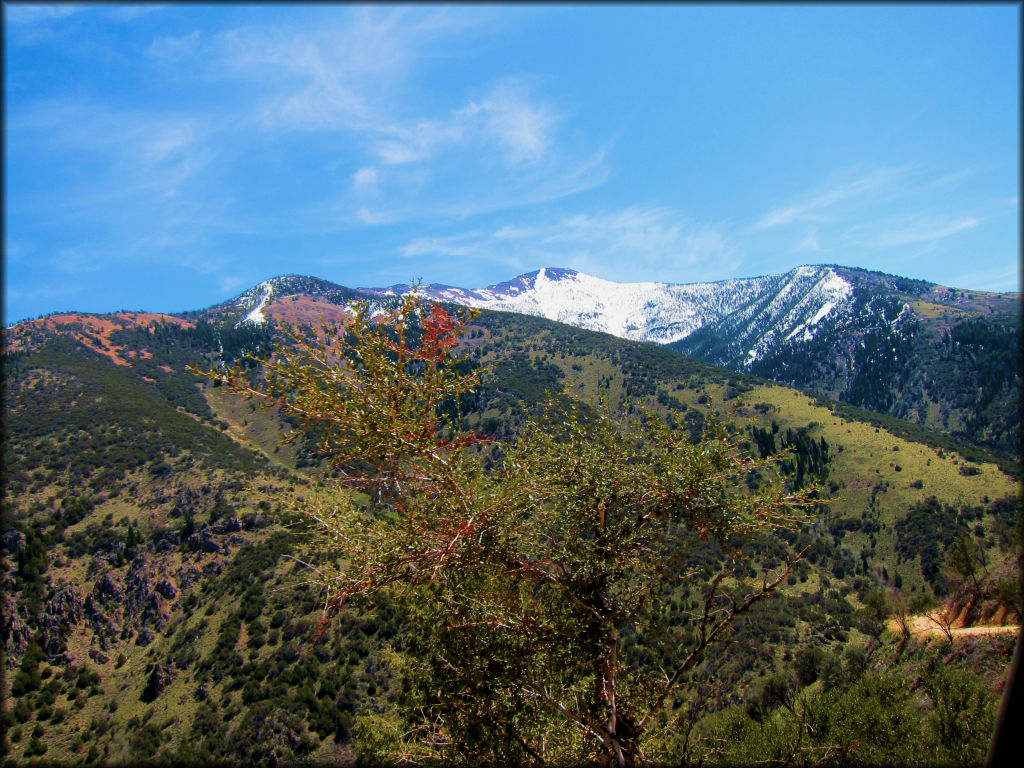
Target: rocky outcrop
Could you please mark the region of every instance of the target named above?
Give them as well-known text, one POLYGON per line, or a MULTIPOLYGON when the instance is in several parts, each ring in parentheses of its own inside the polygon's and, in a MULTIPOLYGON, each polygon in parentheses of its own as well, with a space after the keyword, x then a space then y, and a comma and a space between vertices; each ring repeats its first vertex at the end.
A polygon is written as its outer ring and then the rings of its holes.
POLYGON ((18 609, 18 604, 8 591, 4 593, 2 603, 2 618, 0 618, 0 639, 3 645, 8 660, 21 656, 25 651, 32 633, 20 615, 18 609))
POLYGON ((164 554, 175 550, 180 544, 181 540, 178 532, 173 529, 167 528, 159 530, 154 536, 153 543, 153 551, 158 554, 164 554))
POLYGON ((153 631, 145 627, 139 630, 136 640, 136 644, 142 647, 147 646, 154 639, 155 635, 153 631))
POLYGON ((185 565, 177 570, 177 579, 181 590, 186 590, 192 585, 198 582, 202 575, 199 569, 193 565, 185 565))
POLYGON ((230 554, 230 548, 224 543, 219 542, 214 539, 215 530, 205 525, 204 527, 192 534, 186 541, 186 545, 190 551, 211 554, 221 554, 226 555, 230 554))
POLYGON ((83 601, 76 588, 71 585, 65 585, 56 591, 44 602, 42 610, 37 617, 37 622, 40 632, 42 649, 51 660, 61 658, 67 649, 67 641, 76 626, 83 619, 83 601))
POLYGON ((172 681, 175 673, 171 667, 155 662, 147 666, 148 680, 141 696, 141 700, 148 703, 154 701, 172 681))
POLYGON ((174 505, 169 513, 171 517, 179 517, 188 512, 193 514, 198 511, 202 498, 201 492, 189 486, 184 486, 177 491, 174 497, 174 505))
POLYGON ((162 579, 155 585, 155 591, 168 600, 172 600, 177 597, 178 591, 174 584, 169 579, 162 579))
POLYGON ((217 534, 234 533, 242 530, 242 523, 236 518, 222 518, 211 526, 211 531, 217 534))
POLYGON ((94 588, 94 593, 87 596, 84 603, 84 612, 95 635, 101 649, 105 651, 110 649, 112 641, 116 640, 120 633, 120 629, 104 609, 104 604, 94 588))
POLYGON ((123 600, 124 594, 122 587, 116 580, 110 572, 106 572, 96 582, 93 590, 93 594, 102 606, 107 607, 113 603, 115 604, 119 603, 123 600))
POLYGON ((26 540, 24 533, 14 530, 9 530, 3 533, 2 543, 3 548, 8 556, 13 555, 25 548, 26 540))
POLYGON ((133 562, 125 578, 125 596, 124 613, 125 623, 140 628, 148 627, 158 632, 162 630, 169 618, 169 609, 164 600, 172 600, 178 596, 178 590, 168 578, 157 579, 157 567, 148 555, 140 555, 133 562))

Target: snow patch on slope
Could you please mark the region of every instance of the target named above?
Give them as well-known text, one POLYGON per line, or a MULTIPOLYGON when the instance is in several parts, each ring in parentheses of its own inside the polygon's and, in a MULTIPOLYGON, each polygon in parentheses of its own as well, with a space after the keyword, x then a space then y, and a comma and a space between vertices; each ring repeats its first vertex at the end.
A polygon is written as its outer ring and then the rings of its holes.
MULTIPOLYGON (((262 325, 267 320, 262 310, 266 307, 274 293, 272 281, 266 281, 255 288, 253 292, 262 290, 259 297, 255 299, 255 304, 248 313, 238 324, 249 323, 256 325, 262 325)), ((246 296, 238 301, 245 309, 245 304, 253 301, 253 298, 246 296)))
MULTIPOLYGON (((618 283, 566 269, 543 268, 501 284, 478 289, 463 289, 431 284, 423 289, 431 298, 474 307, 532 315, 633 340, 666 344, 685 339, 699 329, 731 317, 736 318, 736 328, 749 349, 746 366, 754 361, 779 338, 795 341, 813 338, 813 328, 853 291, 851 286, 830 268, 805 266, 782 275, 691 284, 674 284, 650 282, 618 283)), ((408 290, 399 285, 377 293, 400 293, 408 290)))

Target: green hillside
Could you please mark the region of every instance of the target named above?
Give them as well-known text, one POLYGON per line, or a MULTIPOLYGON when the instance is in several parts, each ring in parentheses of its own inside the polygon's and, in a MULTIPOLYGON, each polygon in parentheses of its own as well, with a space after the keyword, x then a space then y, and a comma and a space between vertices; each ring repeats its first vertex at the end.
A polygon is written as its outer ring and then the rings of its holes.
MULTIPOLYGON (((387 602, 346 611, 321 637, 315 632, 323 603, 299 561, 304 526, 287 508, 341 494, 309 443, 277 445, 288 423, 186 373, 185 365, 211 366, 247 351, 267 351, 271 330, 202 323, 190 328, 164 325, 113 330, 110 340, 136 352, 123 366, 82 346, 69 331, 38 332, 32 344, 5 355, 4 489, 6 742, 11 759, 69 763, 200 760, 336 762, 373 750, 373 733, 391 723, 404 700, 401 657, 410 639, 401 604, 387 602)), ((878 596, 897 588, 911 602, 959 595, 967 583, 947 566, 947 552, 965 534, 977 554, 983 586, 965 613, 973 621, 1020 620, 1012 588, 1020 513, 1015 480, 980 446, 960 455, 947 435, 893 420, 862 421, 847 406, 697 362, 663 347, 639 344, 519 315, 483 312, 462 340, 471 364, 485 369, 482 388, 459 404, 464 422, 485 434, 510 440, 549 391, 565 391, 592 405, 601 397, 624 411, 641 402, 698 436, 712 411, 732 420, 754 453, 788 449, 790 484, 819 481, 832 497, 825 513, 783 542, 762 541, 766 563, 781 544, 812 549, 777 595, 737 625, 734 645, 722 646, 697 671, 675 714, 694 728, 688 741, 667 728, 661 758, 743 762, 756 753, 784 763, 783 746, 800 732, 798 699, 818 710, 822 725, 796 763, 860 758, 883 763, 924 753, 952 759, 934 702, 953 701, 951 687, 972 691, 972 712, 988 730, 1012 648, 1012 635, 959 639, 948 653, 941 639, 903 642, 883 626, 889 612, 878 596), (857 753, 856 736, 838 725, 843 707, 877 708, 881 718, 911 711, 926 702, 922 722, 895 733, 885 753, 857 753), (724 751, 696 745, 698 737, 740 740, 724 751), (883 689, 885 680, 920 680, 897 697, 883 689), (952 666, 949 675, 935 671, 940 659, 952 666)), ((703 600, 698 587, 662 596, 665 608, 684 620, 703 600)), ((640 637, 627 644, 637 663, 657 665, 640 637)), ((718 563, 722 552, 711 544, 694 549, 695 562, 718 563)), ((980 762, 987 742, 974 738, 965 762, 980 762)))
MULTIPOLYGON (((836 271, 853 285, 852 305, 843 315, 829 315, 815 327, 815 334, 798 345, 784 345, 760 357, 747 370, 761 377, 831 397, 850 405, 891 416, 949 434, 964 446, 980 445, 1012 462, 1019 456, 1020 388, 1020 296, 954 289, 883 273, 835 266, 836 271)), ((731 340, 737 335, 733 319, 726 318, 670 345, 685 354, 737 369, 747 361, 732 348, 731 340)))

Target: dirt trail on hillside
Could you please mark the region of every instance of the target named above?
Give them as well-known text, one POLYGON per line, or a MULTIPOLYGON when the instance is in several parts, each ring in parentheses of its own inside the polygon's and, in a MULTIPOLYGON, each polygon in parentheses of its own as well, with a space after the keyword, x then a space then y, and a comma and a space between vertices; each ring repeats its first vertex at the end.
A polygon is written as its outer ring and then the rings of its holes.
MULTIPOLYGON (((1002 626, 996 625, 982 625, 967 627, 951 628, 950 632, 954 637, 1016 633, 1020 632, 1021 627, 1017 625, 1002 626)), ((934 621, 923 615, 909 616, 908 626, 912 635, 917 636, 945 636, 943 629, 934 621)), ((899 632, 899 626, 897 620, 893 619, 888 623, 888 628, 895 632, 899 632)))

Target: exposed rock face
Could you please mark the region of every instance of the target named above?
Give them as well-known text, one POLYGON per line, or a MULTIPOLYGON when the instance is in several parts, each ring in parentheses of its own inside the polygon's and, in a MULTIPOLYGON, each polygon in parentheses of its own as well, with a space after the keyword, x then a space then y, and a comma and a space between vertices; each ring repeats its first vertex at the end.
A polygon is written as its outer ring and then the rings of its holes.
POLYGON ((97 636, 116 635, 119 631, 117 626, 113 623, 112 619, 101 609, 97 601, 91 593, 86 599, 84 605, 85 613, 89 620, 94 632, 97 636))
POLYGON ((154 537, 154 541, 153 546, 154 552, 161 554, 173 551, 180 545, 180 537, 177 531, 170 529, 161 529, 154 537))
POLYGON ((71 585, 66 585, 54 593, 44 604, 42 612, 37 616, 37 624, 40 628, 42 649, 49 658, 59 658, 67 648, 67 640, 83 616, 83 604, 82 599, 76 588, 71 585))
POLYGON ((8 659, 19 657, 25 652, 32 633, 19 614, 17 601, 8 592, 4 592, 2 604, 2 620, 0 620, 0 637, 8 659))
POLYGON ((171 667, 158 663, 151 663, 147 668, 149 676, 146 686, 141 695, 141 700, 145 702, 153 702, 167 686, 172 682, 174 675, 174 671, 171 667))
POLYGON ((171 581, 167 579, 161 579, 156 585, 155 589, 157 593, 170 600, 172 600, 177 597, 178 593, 177 589, 171 581))
POLYGON ((93 557, 96 562, 100 564, 113 565, 120 561, 123 557, 126 549, 125 542, 117 540, 106 543, 101 551, 94 553, 93 557))
POLYGON ((191 551, 213 554, 230 554, 229 548, 225 545, 218 542, 213 538, 214 530, 205 526, 190 536, 187 540, 186 544, 191 551))
POLYGON ((176 518, 188 513, 196 513, 200 508, 203 496, 203 492, 189 486, 183 486, 176 493, 173 498, 174 505, 169 512, 170 516, 176 518))
POLYGON ((83 614, 83 602, 78 590, 70 584, 63 587, 55 593, 47 605, 47 611, 58 616, 66 623, 75 624, 82 620, 83 614))
POLYGON ((186 590, 193 584, 198 582, 202 575, 199 569, 193 565, 189 565, 180 567, 177 573, 177 579, 181 589, 186 590))
POLYGON ((100 604, 105 607, 109 606, 112 602, 122 602, 124 594, 122 587, 114 578, 111 573, 107 572, 97 580, 93 592, 100 604))
POLYGON ((212 532, 218 534, 237 532, 242 530, 242 523, 236 518, 228 518, 219 520, 211 526, 212 532))
POLYGON ((20 551, 25 547, 26 541, 26 537, 21 531, 9 530, 3 534, 2 544, 8 555, 13 555, 20 551))
POLYGON ((178 596, 178 591, 173 582, 166 578, 158 579, 159 572, 151 557, 147 555, 140 555, 133 562, 125 579, 125 601, 124 614, 125 622, 137 627, 150 627, 157 632, 163 629, 169 617, 169 612, 160 597, 170 600, 178 596))

